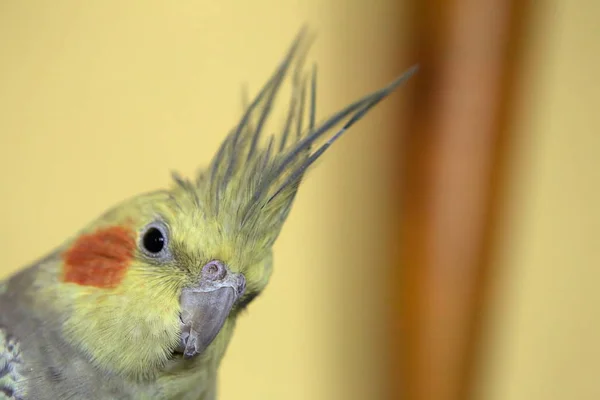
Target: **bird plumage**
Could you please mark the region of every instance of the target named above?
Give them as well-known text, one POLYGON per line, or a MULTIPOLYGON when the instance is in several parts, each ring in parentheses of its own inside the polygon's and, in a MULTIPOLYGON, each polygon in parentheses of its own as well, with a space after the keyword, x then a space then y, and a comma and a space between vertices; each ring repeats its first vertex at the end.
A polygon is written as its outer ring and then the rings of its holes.
POLYGON ((0 284, 0 399, 213 399, 216 395, 217 370, 232 335, 237 315, 267 286, 272 270, 272 247, 285 221, 305 173, 323 153, 358 120, 416 71, 415 66, 387 86, 353 103, 321 122, 316 121, 316 66, 305 74, 303 65, 310 43, 302 30, 271 78, 247 106, 241 119, 225 139, 209 166, 191 180, 175 174, 173 186, 169 189, 138 195, 115 206, 47 256, 0 284), (282 131, 264 139, 264 128, 283 83, 292 70, 292 94, 282 131), (211 327, 214 331, 205 345, 190 341, 205 339, 198 325, 192 310, 183 310, 182 295, 186 290, 199 305, 225 315, 211 327), (221 289, 222 304, 204 300, 221 289), (185 328, 191 336, 181 337, 185 328), (208 281, 209 272, 217 275, 208 281))

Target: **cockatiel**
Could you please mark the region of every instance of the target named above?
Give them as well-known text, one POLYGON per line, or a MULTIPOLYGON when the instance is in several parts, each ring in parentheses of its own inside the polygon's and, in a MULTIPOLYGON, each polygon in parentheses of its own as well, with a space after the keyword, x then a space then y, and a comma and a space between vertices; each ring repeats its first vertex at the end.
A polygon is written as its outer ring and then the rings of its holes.
POLYGON ((272 247, 285 221, 305 172, 342 134, 416 71, 416 66, 385 87, 347 106, 320 123, 316 123, 316 68, 307 74, 301 70, 310 43, 305 28, 296 38, 281 64, 246 109, 241 119, 226 138, 211 163, 193 181, 174 175, 173 188, 139 195, 113 207, 51 253, 0 284, 0 399, 182 399, 207 400, 216 398, 217 371, 233 332, 237 316, 267 285, 272 269, 272 247), (289 107, 282 131, 263 142, 261 134, 282 83, 291 74, 293 88, 289 107))

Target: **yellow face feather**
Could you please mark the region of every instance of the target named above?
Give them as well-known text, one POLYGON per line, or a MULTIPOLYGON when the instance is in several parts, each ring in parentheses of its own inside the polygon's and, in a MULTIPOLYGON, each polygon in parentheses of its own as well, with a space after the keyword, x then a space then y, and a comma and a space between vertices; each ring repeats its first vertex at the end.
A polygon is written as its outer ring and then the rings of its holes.
POLYGON ((59 253, 61 263, 58 271, 49 266, 41 265, 38 280, 56 282, 52 285, 39 284, 46 295, 39 298, 55 299, 54 306, 67 311, 67 316, 62 323, 65 336, 102 368, 137 379, 151 378, 178 363, 190 370, 207 363, 217 366, 231 336, 237 314, 267 285, 272 269, 272 247, 289 212, 299 186, 308 168, 324 153, 327 148, 373 107, 416 71, 415 67, 387 86, 353 103, 322 122, 316 122, 316 69, 305 75, 301 68, 308 48, 304 32, 298 36, 281 65, 247 108, 245 114, 227 137, 210 165, 191 181, 175 175, 175 185, 169 190, 140 195, 112 209, 63 246, 59 253), (212 259, 226 266, 228 274, 244 277, 245 287, 241 286, 225 322, 215 338, 200 356, 190 360, 183 359, 176 351, 181 339, 182 308, 181 303, 182 289, 193 287, 203 278, 212 259), (292 68, 293 89, 286 121, 278 135, 262 140, 263 127, 284 79, 292 68), (332 129, 339 125, 343 127, 331 134, 332 129))
MULTIPOLYGON (((57 299, 53 306, 70 312, 63 326, 65 336, 83 351, 101 368, 122 373, 136 379, 151 378, 173 358, 173 352, 179 340, 179 298, 182 288, 195 285, 201 274, 201 267, 212 259, 220 259, 229 265, 232 271, 244 274, 247 284, 245 296, 240 299, 239 304, 263 290, 271 274, 271 248, 236 247, 236 232, 228 233, 216 218, 207 218, 206 211, 196 205, 194 197, 198 195, 176 188, 169 192, 157 192, 137 197, 116 207, 88 227, 63 247, 60 275, 55 285, 42 285, 47 294, 39 297, 57 299), (167 229, 171 255, 167 261, 155 261, 147 257, 140 249, 147 226, 161 220, 167 229), (118 265, 116 258, 128 242, 133 250, 122 265, 118 265), (121 235, 130 235, 130 240, 119 242, 119 238, 107 237, 105 233, 115 230, 121 235), (122 275, 106 272, 115 269, 122 269, 122 275), (96 269, 96 274, 90 276, 90 269, 96 269)), ((231 311, 231 318, 235 318, 240 306, 231 311)), ((235 324, 229 323, 223 329, 232 329, 235 324)), ((224 350, 213 346, 218 355, 224 350)), ((48 279, 43 272, 38 279, 48 279)), ((232 332, 224 332, 223 337, 229 337, 232 332)), ((211 358, 209 353, 203 359, 211 358)))

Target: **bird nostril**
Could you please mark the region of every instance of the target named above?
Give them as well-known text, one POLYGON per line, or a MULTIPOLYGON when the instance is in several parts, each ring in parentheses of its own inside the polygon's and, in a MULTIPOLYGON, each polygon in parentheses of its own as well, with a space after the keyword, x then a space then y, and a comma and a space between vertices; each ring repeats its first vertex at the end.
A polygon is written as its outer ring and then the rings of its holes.
POLYGON ((224 265, 219 261, 212 261, 203 266, 202 272, 203 276, 208 280, 213 281, 220 280, 224 278, 226 274, 226 269, 224 265))

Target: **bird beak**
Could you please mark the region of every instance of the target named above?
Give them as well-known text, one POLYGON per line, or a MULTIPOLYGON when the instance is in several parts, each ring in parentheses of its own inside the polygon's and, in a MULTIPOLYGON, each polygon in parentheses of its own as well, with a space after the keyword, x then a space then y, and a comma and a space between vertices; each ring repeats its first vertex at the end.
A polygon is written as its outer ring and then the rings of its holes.
POLYGON ((180 314, 181 326, 180 343, 176 351, 183 353, 185 358, 192 358, 204 352, 221 330, 235 303, 243 294, 246 284, 244 276, 238 273, 232 273, 222 262, 215 260, 206 264, 202 269, 202 276, 198 285, 193 287, 183 289, 180 298, 180 314))

